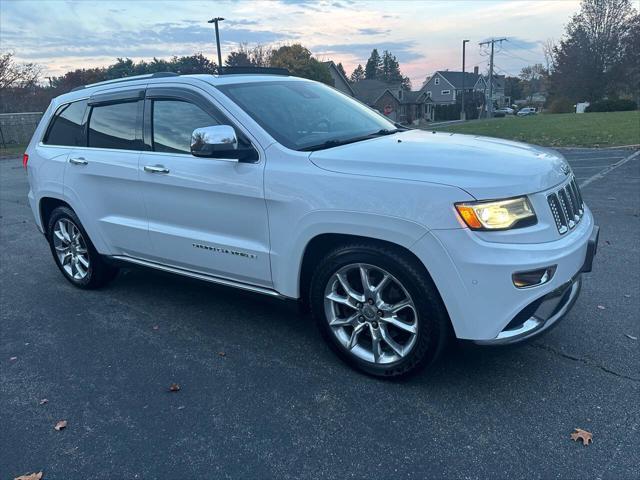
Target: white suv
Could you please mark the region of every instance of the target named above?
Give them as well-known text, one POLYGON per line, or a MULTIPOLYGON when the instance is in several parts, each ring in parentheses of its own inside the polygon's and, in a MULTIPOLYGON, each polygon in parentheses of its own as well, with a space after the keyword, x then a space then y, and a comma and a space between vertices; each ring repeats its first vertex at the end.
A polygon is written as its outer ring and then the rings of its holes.
POLYGON ((400 376, 430 363, 438 356, 450 335, 484 344, 506 344, 528 339, 548 329, 568 312, 579 294, 582 272, 590 270, 599 231, 564 158, 555 151, 497 139, 403 129, 360 103, 323 84, 292 77, 271 75, 183 76, 157 74, 91 85, 56 98, 46 112, 23 158, 30 182, 29 200, 37 224, 49 242, 55 260, 66 279, 79 288, 95 288, 112 279, 123 261, 282 298, 301 299, 308 305, 322 333, 334 350, 352 365, 373 375, 400 376))

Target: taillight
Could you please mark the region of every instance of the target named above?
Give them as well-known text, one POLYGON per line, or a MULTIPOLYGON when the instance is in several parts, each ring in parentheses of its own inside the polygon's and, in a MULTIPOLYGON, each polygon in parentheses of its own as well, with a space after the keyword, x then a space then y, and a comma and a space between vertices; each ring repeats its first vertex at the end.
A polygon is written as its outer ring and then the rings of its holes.
POLYGON ((29 155, 26 153, 23 154, 23 159, 22 164, 23 162, 23 166, 26 170, 29 158, 29 155))

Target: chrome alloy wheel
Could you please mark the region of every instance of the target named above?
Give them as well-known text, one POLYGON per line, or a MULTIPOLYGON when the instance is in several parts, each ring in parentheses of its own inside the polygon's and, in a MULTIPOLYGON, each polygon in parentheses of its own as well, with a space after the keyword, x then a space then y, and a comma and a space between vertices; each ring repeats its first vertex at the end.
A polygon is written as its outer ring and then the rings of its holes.
POLYGON ((418 331, 418 317, 416 307, 409 293, 397 279, 388 272, 373 265, 359 263, 346 265, 333 274, 326 286, 324 305, 325 315, 333 333, 342 345, 358 358, 375 364, 385 364, 397 361, 406 356, 415 345, 418 331))
POLYGON ((88 274, 90 265, 89 256, 86 243, 79 229, 73 222, 66 218, 61 218, 54 224, 53 237, 55 251, 61 266, 68 275, 75 280, 83 280, 88 274))

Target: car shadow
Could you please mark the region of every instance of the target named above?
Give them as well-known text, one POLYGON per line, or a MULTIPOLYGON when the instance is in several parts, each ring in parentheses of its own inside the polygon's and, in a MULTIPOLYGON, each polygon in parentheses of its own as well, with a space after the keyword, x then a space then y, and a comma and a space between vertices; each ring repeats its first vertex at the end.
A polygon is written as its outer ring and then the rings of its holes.
POLYGON ((296 368, 318 370, 318 362, 325 363, 326 368, 343 378, 360 377, 366 381, 406 385, 415 388, 429 390, 432 394, 441 389, 448 391, 470 387, 485 388, 502 387, 505 378, 521 378, 522 382, 528 382, 526 377, 544 375, 545 365, 528 365, 539 355, 531 355, 536 351, 527 346, 495 347, 477 346, 469 342, 451 340, 439 361, 426 370, 400 379, 379 379, 356 371, 343 364, 330 350, 320 336, 309 314, 303 310, 297 302, 278 299, 229 287, 217 285, 149 269, 135 267, 124 269, 116 280, 107 288, 112 295, 125 295, 137 304, 152 303, 152 312, 158 310, 165 312, 179 306, 180 318, 170 317, 187 328, 194 328, 202 335, 219 340, 222 331, 228 340, 230 336, 239 347, 257 349, 261 343, 283 351, 272 351, 273 355, 281 355, 293 345, 304 346, 304 356, 287 356, 287 361, 297 363, 296 368), (283 341, 283 332, 288 334, 283 341))

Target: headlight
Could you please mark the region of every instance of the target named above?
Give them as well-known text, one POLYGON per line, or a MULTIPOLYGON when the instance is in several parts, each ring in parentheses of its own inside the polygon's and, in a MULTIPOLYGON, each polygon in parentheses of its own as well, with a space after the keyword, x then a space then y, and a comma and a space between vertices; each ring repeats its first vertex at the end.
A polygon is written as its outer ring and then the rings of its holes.
POLYGON ((468 227, 474 230, 499 230, 527 226, 535 224, 537 220, 532 207, 527 197, 520 197, 502 200, 458 203, 455 206, 459 214, 468 227))

